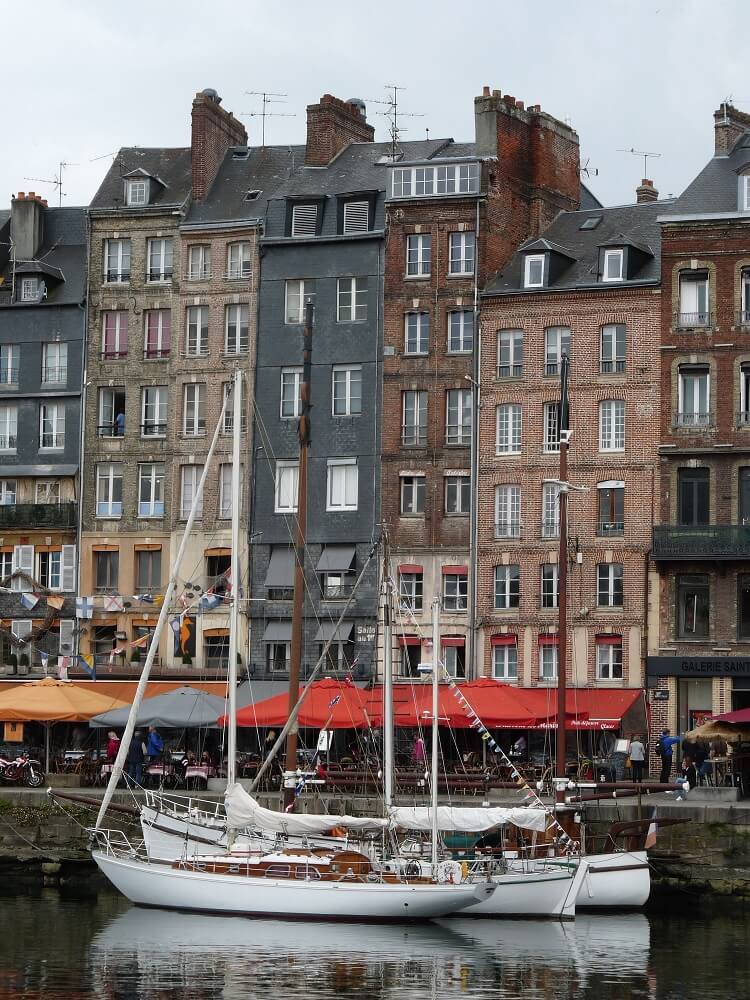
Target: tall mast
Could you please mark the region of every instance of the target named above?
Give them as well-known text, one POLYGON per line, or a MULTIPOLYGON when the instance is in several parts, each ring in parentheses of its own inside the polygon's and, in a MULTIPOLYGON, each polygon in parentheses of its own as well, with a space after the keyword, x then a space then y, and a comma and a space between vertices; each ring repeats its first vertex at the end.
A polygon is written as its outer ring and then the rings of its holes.
MULTIPOLYGON (((295 541, 295 570, 289 677, 288 711, 290 718, 298 702, 302 648, 303 609, 305 588, 304 578, 307 510, 307 474, 310 437, 311 366, 313 323, 313 305, 306 302, 303 347, 303 375, 300 389, 301 397, 301 412, 298 426, 299 454, 297 510, 295 541)), ((284 794, 284 809, 293 808, 295 797, 295 774, 297 767, 298 724, 296 718, 287 735, 284 794)))
POLYGON ((232 495, 231 534, 231 560, 230 565, 231 587, 228 682, 228 707, 229 723, 227 741, 228 758, 227 771, 227 787, 231 787, 236 781, 236 752, 237 744, 236 703, 240 579, 239 548, 240 522, 241 472, 241 451, 240 447, 242 404, 242 372, 237 368, 234 378, 233 401, 232 495))
POLYGON ((438 781, 439 735, 438 728, 439 692, 438 688, 439 676, 440 628, 439 618, 440 599, 436 594, 432 602, 432 642, 433 646, 432 661, 432 732, 431 765, 432 826, 431 835, 432 846, 431 859, 434 876, 438 860, 438 781))
POLYGON ((393 687, 392 632, 393 589, 390 568, 390 555, 387 530, 384 526, 383 537, 383 589, 384 595, 383 618, 384 676, 383 697, 384 701, 383 726, 383 758, 384 798, 386 809, 393 804, 394 752, 393 687))
POLYGON ((566 735, 565 728, 566 712, 567 646, 567 503, 568 496, 567 465, 569 434, 569 413, 568 390, 569 360, 567 353, 561 356, 561 388, 558 418, 559 442, 559 531, 558 586, 559 621, 558 630, 557 699, 556 777, 556 803, 565 803, 564 780, 566 776, 566 735))

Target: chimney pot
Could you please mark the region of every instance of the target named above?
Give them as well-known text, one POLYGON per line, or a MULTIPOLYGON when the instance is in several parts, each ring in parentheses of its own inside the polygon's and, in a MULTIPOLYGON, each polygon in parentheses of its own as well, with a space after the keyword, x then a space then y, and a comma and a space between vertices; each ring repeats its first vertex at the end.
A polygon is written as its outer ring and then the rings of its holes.
POLYGON ((495 88, 492 92, 492 96, 498 98, 502 97, 501 96, 501 90, 495 88))
POLYGON ((28 193, 28 197, 30 200, 34 200, 36 197, 36 196, 35 192, 31 191, 28 193))
POLYGON ((636 189, 636 196, 638 204, 653 202, 658 201, 658 190, 655 189, 653 181, 645 177, 636 189))
POLYGON ((483 96, 485 97, 489 97, 490 95, 490 87, 486 85, 483 88, 483 96))
POLYGON ((511 95, 507 94, 506 94, 504 98, 504 100, 506 103, 511 105, 515 105, 515 97, 511 95))
POLYGON ((520 101, 516 101, 516 107, 520 110, 524 110, 524 102, 519 100, 520 101))

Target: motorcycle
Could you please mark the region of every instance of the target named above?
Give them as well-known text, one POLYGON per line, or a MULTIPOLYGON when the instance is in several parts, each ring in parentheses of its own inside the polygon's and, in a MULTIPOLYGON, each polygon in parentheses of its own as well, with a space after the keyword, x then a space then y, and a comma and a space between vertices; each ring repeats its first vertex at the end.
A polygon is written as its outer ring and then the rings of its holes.
POLYGON ((38 788, 44 784, 44 772, 40 761, 29 757, 28 753, 22 753, 13 760, 0 756, 0 781, 10 784, 24 784, 31 788, 38 788))

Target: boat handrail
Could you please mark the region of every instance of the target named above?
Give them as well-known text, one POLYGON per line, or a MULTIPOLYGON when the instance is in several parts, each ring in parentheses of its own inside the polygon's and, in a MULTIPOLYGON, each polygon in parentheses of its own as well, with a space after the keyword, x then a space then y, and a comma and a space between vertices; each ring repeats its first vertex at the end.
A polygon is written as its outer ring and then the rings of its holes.
POLYGON ((109 855, 119 854, 125 852, 133 857, 148 860, 148 854, 142 841, 134 845, 123 831, 118 829, 92 828, 88 832, 99 848, 109 855))
POLYGON ((203 816, 226 821, 223 802, 198 798, 193 796, 167 795, 160 791, 146 788, 146 804, 152 808, 161 809, 165 804, 182 814, 186 811, 195 817, 203 816))

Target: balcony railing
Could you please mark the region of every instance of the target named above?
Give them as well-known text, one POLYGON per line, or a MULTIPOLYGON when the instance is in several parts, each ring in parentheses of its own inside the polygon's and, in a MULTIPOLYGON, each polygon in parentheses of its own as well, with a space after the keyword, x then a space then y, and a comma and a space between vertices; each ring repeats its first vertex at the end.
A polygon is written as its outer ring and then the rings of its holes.
POLYGON ((750 310, 746 309, 741 309, 738 313, 736 319, 737 325, 743 326, 750 325, 750 310))
POLYGON ((65 530, 75 530, 77 526, 77 502, 66 502, 58 504, 28 504, 0 505, 0 529, 10 529, 53 528, 65 530))
POLYGON ((673 315, 673 324, 676 329, 688 329, 705 328, 713 326, 713 314, 708 311, 701 311, 697 312, 678 312, 673 315))
POLYGON ((173 277, 173 271, 170 269, 163 270, 159 269, 149 269, 147 276, 147 281, 150 283, 162 283, 171 282, 173 277))
POLYGON ((159 360, 168 358, 170 355, 170 348, 158 348, 146 347, 143 356, 145 360, 159 360))
POLYGON ((97 433, 99 437, 123 437, 125 430, 124 422, 119 425, 116 423, 106 423, 97 426, 97 433))
POLYGON ((686 560, 690 559, 733 560, 744 560, 750 558, 750 525, 716 525, 696 526, 662 525, 653 527, 652 552, 654 560, 686 560))
POLYGON ((750 410, 744 410, 738 412, 737 417, 737 427, 743 427, 750 426, 750 410))
POLYGON ((624 533, 624 521, 600 521, 597 528, 597 535, 605 537, 613 537, 622 536, 624 533))
POLYGON ((521 378, 523 374, 523 364, 499 364, 497 370, 497 378, 521 378))
POLYGON ((144 422, 141 426, 141 435, 144 437, 162 437, 166 436, 167 426, 166 422, 144 422))
POLYGON ((559 532, 560 528, 559 524, 559 520, 554 520, 546 519, 542 521, 542 538, 555 538, 559 537, 559 532))
POLYGON ((109 284, 126 283, 130 281, 131 274, 129 270, 125 270, 107 269, 105 276, 105 282, 109 284))
POLYGON ((707 412, 677 412, 675 415, 675 424, 679 427, 706 427, 710 425, 711 421, 711 414, 707 412))
POLYGON ((7 388, 17 388, 19 383, 19 369, 15 367, 0 367, 0 390, 7 388))
POLYGON ((52 366, 44 366, 42 370, 42 383, 67 383, 67 366, 52 366))

